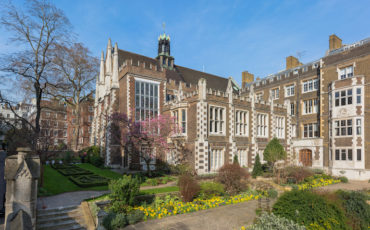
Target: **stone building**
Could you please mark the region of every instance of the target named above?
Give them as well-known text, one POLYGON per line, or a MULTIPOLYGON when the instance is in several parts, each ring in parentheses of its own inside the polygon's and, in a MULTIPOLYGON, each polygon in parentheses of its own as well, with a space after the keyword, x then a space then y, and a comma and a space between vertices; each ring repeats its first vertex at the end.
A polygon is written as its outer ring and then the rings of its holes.
MULTIPOLYGON (((125 168, 137 163, 125 155, 120 146, 111 141, 109 116, 114 112, 125 113, 139 121, 158 114, 169 114, 175 117, 183 132, 170 139, 181 140, 185 148, 190 151, 194 168, 199 173, 207 173, 215 171, 226 162, 231 162, 234 155, 238 155, 241 165, 252 167, 257 153, 263 159, 263 150, 271 138, 278 137, 288 153, 287 163, 323 169, 335 175, 342 175, 355 179, 370 179, 370 144, 369 140, 370 130, 365 128, 370 120, 367 111, 370 105, 370 97, 367 79, 370 72, 370 38, 350 45, 343 45, 341 39, 334 35, 329 37, 329 49, 323 57, 313 62, 302 64, 297 58, 290 56, 286 58, 286 70, 255 80, 253 74, 243 71, 241 88, 231 77, 228 79, 176 65, 175 59, 170 52, 170 37, 164 34, 158 38, 158 57, 152 58, 118 49, 117 42, 113 48, 109 39, 106 55, 102 52, 101 59, 100 74, 97 80, 91 143, 101 146, 107 165, 125 168)), ((179 154, 175 148, 167 153, 167 161, 175 162, 179 154)))
MULTIPOLYGON (((100 70, 100 74, 96 82, 95 112, 91 140, 92 144, 101 146, 106 165, 126 168, 139 163, 131 159, 112 139, 110 131, 111 124, 109 118, 114 112, 124 113, 138 121, 160 114, 169 114, 177 118, 176 120, 182 128, 182 133, 172 137, 171 140, 180 139, 184 146, 190 153, 189 159, 193 162, 193 167, 199 174, 213 172, 227 162, 231 162, 234 155, 238 155, 239 162, 244 166, 252 167, 256 154, 261 154, 270 139, 276 136, 290 153, 291 136, 288 130, 291 118, 287 113, 286 105, 277 103, 272 100, 259 101, 255 100, 253 87, 249 87, 247 94, 231 77, 228 79, 176 65, 175 61, 170 52, 170 39, 168 35, 164 34, 158 38, 158 55, 155 59, 118 49, 117 42, 113 48, 109 39, 106 55, 102 52, 100 70)), ((175 148, 167 152, 167 161, 175 161, 179 154, 175 148)))
MULTIPOLYGON (((272 98, 274 102, 288 105, 288 111, 291 123, 288 129, 291 136, 291 155, 292 163, 317 168, 322 168, 335 175, 342 175, 354 179, 361 179, 365 180, 370 178, 370 144, 369 139, 370 129, 366 128, 370 124, 368 111, 370 106, 369 80, 370 74, 370 38, 348 45, 343 45, 342 40, 335 35, 330 35, 329 40, 329 49, 323 57, 315 61, 305 64, 300 63, 298 59, 291 56, 286 58, 286 70, 276 73, 254 82, 249 86, 254 88, 256 100, 265 100, 272 98)), ((243 95, 249 95, 247 86, 243 95)))

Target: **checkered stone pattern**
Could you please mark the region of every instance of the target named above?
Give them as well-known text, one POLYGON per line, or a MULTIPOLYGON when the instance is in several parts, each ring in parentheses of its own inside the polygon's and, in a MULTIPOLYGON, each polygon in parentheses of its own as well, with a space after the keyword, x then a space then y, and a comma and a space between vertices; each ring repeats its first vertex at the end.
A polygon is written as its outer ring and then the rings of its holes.
POLYGON ((208 173, 208 141, 206 141, 207 133, 207 103, 203 101, 197 102, 197 140, 195 143, 195 170, 200 174, 208 173))
POLYGON ((287 114, 286 118, 287 122, 286 126, 287 128, 286 136, 287 140, 286 142, 287 156, 287 160, 286 160, 288 164, 289 164, 293 163, 292 154, 293 152, 291 140, 292 140, 292 133, 291 122, 292 120, 290 115, 287 109, 287 114))
POLYGON ((127 115, 129 119, 131 116, 131 107, 130 100, 131 102, 130 97, 130 81, 131 77, 129 74, 126 79, 127 79, 127 91, 126 96, 127 100, 126 98, 127 102, 127 115))
POLYGON ((252 142, 251 149, 251 164, 254 165, 255 159, 256 154, 258 154, 258 147, 256 142, 257 130, 257 114, 254 108, 254 104, 252 104, 251 116, 252 118, 250 123, 252 127, 251 128, 251 144, 252 142))
POLYGON ((235 109, 233 105, 231 104, 229 104, 229 142, 229 163, 232 163, 234 155, 237 152, 236 143, 234 139, 235 133, 235 109))

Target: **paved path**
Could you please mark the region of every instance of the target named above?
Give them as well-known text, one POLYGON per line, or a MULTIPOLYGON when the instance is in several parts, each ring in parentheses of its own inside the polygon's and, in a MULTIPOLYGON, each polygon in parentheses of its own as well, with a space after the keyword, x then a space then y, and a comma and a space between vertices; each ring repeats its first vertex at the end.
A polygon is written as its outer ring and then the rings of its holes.
POLYGON ((228 205, 216 208, 185 214, 178 215, 161 219, 151 220, 128 226, 123 229, 128 230, 190 230, 194 229, 211 230, 231 230, 238 229, 242 226, 252 224, 256 215, 255 210, 257 207, 257 200, 253 200, 233 205, 228 205))
POLYGON ((340 190, 338 189, 347 190, 369 190, 370 188, 370 183, 367 181, 359 181, 351 180, 347 183, 342 183, 334 184, 318 188, 318 190, 333 191, 340 190))
POLYGON ((38 198, 37 207, 37 209, 53 208, 64 207, 68 206, 79 205, 82 201, 86 199, 95 197, 108 193, 108 191, 77 191, 75 192, 69 192, 56 195, 53 196, 41 197, 38 198))
MULTIPOLYGON (((37 207, 38 209, 51 208, 55 208, 68 206, 79 205, 83 200, 91 198, 97 197, 104 194, 109 193, 109 191, 77 191, 73 192, 69 192, 56 195, 53 196, 41 197, 38 198, 37 207)), ((169 183, 156 186, 149 186, 141 187, 140 190, 143 190, 156 188, 160 188, 172 186, 176 186, 176 182, 169 182, 169 183)))

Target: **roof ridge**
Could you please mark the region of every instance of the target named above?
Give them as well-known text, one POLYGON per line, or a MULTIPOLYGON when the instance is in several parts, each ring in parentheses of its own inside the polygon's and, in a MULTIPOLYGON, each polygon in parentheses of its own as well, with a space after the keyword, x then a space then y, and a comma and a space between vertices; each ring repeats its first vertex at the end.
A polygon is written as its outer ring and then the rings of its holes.
POLYGON ((136 53, 129 51, 121 49, 119 49, 119 51, 128 52, 126 53, 132 54, 143 57, 151 59, 154 61, 157 61, 157 59, 147 56, 136 53))
POLYGON ((200 73, 210 75, 214 77, 216 77, 224 79, 229 79, 221 76, 216 75, 206 72, 204 72, 197 70, 182 66, 178 65, 174 65, 177 67, 178 67, 194 71, 200 73))

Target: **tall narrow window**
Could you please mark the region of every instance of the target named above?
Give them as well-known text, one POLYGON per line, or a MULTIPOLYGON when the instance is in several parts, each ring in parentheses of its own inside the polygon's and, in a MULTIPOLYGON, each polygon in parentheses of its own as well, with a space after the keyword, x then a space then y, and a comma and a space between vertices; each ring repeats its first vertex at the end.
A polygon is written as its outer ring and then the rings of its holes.
POLYGON ((186 133, 186 110, 184 109, 183 108, 181 112, 182 114, 181 126, 182 128, 182 133, 186 133))
POLYGON ((291 116, 295 115, 295 105, 296 104, 292 103, 290 105, 290 115, 293 115, 291 116))
POLYGON ((219 169, 223 164, 224 159, 223 154, 223 150, 221 149, 211 149, 209 152, 209 165, 210 171, 215 171, 219 169))
POLYGON ((267 114, 257 114, 257 136, 260 137, 268 137, 268 128, 267 130, 268 125, 268 121, 267 114))
POLYGON ((221 107, 210 106, 209 111, 209 130, 210 134, 224 134, 224 127, 225 123, 224 116, 225 109, 221 107))
POLYGON ((238 135, 243 136, 247 136, 248 134, 248 112, 246 111, 236 110, 235 117, 235 134, 238 135))
POLYGON ((357 88, 356 91, 357 96, 356 97, 356 102, 357 104, 361 104, 361 88, 357 88))
POLYGON ((141 121, 154 118, 158 116, 159 107, 158 100, 159 96, 158 91, 159 84, 155 83, 137 80, 136 79, 135 86, 135 118, 137 121, 141 121))
POLYGON ((361 119, 356 119, 356 135, 361 135, 361 119))
POLYGON ((277 138, 285 138, 285 118, 283 117, 276 117, 276 123, 275 132, 277 133, 275 133, 277 138))
POLYGON ((361 149, 357 149, 357 161, 361 161, 362 159, 362 158, 361 155, 362 157, 361 150, 361 149))

